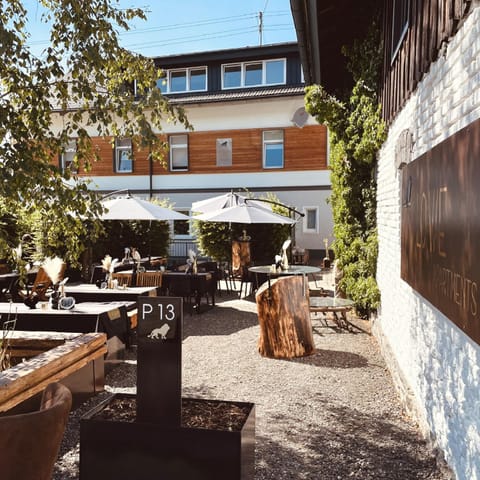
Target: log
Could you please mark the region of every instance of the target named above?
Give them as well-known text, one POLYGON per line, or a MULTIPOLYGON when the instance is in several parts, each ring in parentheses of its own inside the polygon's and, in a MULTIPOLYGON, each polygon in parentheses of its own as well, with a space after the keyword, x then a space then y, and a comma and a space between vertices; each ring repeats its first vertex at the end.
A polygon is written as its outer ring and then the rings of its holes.
POLYGON ((259 353, 263 356, 271 358, 291 358, 311 355, 315 350, 309 308, 308 297, 304 295, 303 276, 290 276, 270 280, 262 285, 256 293, 256 300, 260 331, 258 346, 259 353))

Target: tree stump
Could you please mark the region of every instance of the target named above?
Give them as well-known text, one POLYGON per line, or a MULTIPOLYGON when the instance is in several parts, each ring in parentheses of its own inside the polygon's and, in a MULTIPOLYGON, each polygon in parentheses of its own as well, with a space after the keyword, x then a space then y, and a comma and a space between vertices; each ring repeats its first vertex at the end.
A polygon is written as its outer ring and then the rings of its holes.
POLYGON ((242 276, 247 272, 248 267, 251 263, 250 241, 238 240, 232 240, 232 270, 235 275, 242 276))
POLYGON ((302 276, 289 276, 270 280, 262 285, 256 293, 256 300, 260 331, 258 345, 259 353, 263 356, 273 358, 289 358, 306 356, 311 354, 315 351, 310 316, 308 296, 305 297, 302 276))

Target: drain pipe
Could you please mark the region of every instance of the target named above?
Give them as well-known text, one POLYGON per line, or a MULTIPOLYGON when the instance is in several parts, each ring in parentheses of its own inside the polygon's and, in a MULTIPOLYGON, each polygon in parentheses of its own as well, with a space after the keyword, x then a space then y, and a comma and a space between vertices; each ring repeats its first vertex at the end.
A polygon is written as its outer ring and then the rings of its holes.
POLYGON ((152 200, 153 194, 153 161, 151 153, 150 152, 148 157, 149 159, 149 199, 152 200))

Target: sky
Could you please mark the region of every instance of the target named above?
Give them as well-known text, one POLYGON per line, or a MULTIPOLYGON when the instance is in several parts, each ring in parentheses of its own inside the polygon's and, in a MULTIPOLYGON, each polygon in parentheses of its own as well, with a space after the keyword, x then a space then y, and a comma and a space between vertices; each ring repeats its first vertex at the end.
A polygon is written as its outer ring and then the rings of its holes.
MULTIPOLYGON (((132 51, 150 57, 251 46, 297 41, 290 6, 290 0, 133 0, 115 0, 111 2, 120 8, 139 7, 146 11, 147 21, 134 20, 131 31, 120 33, 120 44, 132 51), (262 19, 262 34, 260 34, 259 24, 260 12, 262 19)), ((38 4, 38 0, 24 0, 29 13, 28 30, 31 36, 27 44, 37 56, 41 57, 41 52, 48 44, 49 33, 48 28, 41 20, 41 8, 38 4)))

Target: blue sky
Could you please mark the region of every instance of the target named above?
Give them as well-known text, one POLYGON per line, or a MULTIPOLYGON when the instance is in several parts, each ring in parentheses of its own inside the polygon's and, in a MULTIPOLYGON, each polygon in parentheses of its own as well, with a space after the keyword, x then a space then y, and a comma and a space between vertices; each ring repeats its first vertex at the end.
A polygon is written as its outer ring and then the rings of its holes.
MULTIPOLYGON (((263 26, 261 40, 264 45, 274 43, 297 41, 290 8, 290 0, 173 0, 119 0, 119 8, 140 7, 147 11, 147 21, 136 20, 132 25, 132 30, 120 34, 121 45, 133 51, 148 56, 157 56, 260 45, 259 23, 259 12, 262 12, 263 26)), ((31 35, 28 44, 35 54, 40 56, 42 49, 48 45, 48 28, 41 20, 41 8, 36 0, 24 0, 29 12, 29 24, 28 29, 31 35)))

